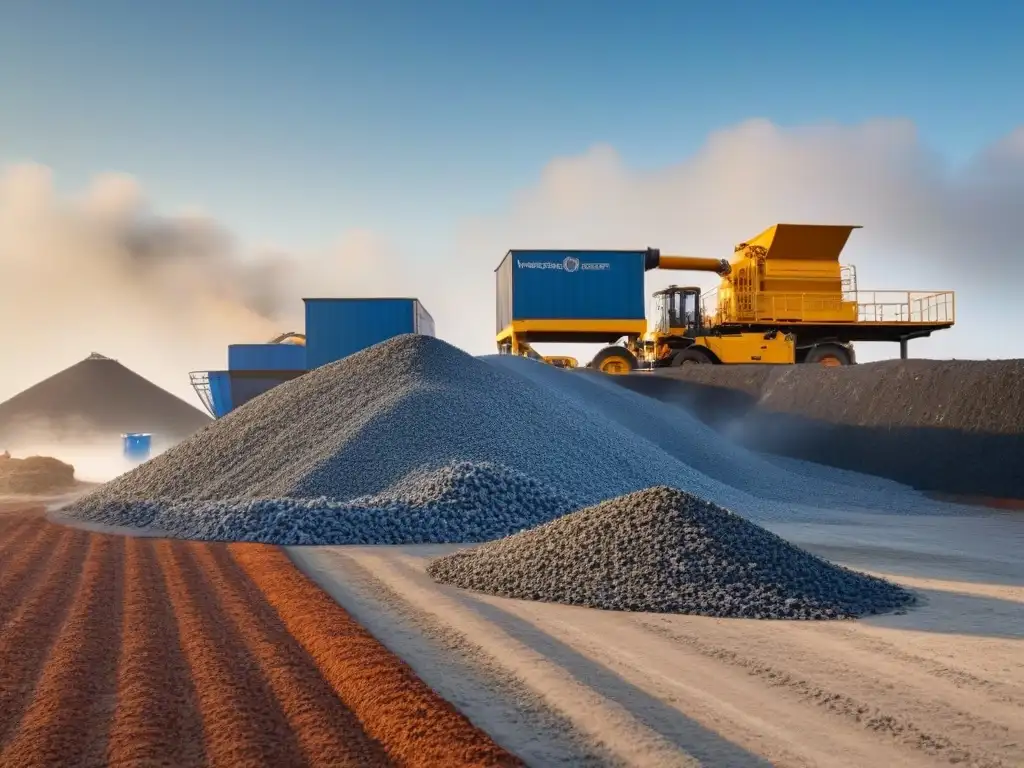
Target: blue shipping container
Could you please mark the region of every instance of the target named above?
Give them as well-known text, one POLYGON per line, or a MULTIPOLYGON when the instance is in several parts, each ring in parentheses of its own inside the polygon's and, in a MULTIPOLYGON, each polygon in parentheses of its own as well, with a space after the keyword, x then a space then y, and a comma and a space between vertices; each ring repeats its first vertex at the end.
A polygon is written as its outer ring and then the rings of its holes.
POLYGON ((645 320, 645 267, 646 251, 622 251, 510 250, 496 271, 497 293, 497 332, 502 331, 514 320, 576 319, 583 320, 645 320))
POLYGON ((251 371, 306 370, 305 349, 302 345, 287 344, 236 344, 228 346, 228 370, 251 371))
POLYGON ((149 459, 151 451, 151 435, 147 433, 130 433, 122 435, 123 443, 123 450, 125 458, 134 462, 144 462, 149 459))
POLYGON ((417 299, 405 298, 339 298, 326 299, 305 299, 306 331, 306 364, 310 370, 336 361, 398 335, 410 333, 435 336, 434 320, 417 299))

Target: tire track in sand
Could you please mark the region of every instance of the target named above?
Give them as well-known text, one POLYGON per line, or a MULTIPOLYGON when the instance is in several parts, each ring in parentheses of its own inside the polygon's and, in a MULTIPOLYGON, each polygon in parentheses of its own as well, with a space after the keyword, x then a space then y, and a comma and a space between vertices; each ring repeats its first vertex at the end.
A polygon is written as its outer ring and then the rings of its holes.
POLYGON ((341 768, 345 766, 372 768, 391 764, 382 746, 366 734, 358 720, 343 707, 330 686, 319 673, 314 663, 287 630, 261 593, 222 546, 194 545, 194 552, 228 621, 260 668, 262 680, 279 705, 289 728, 307 760, 316 760, 318 764, 341 768))
POLYGON ((0 749, 5 747, 9 738, 19 724, 23 713, 33 697, 37 678, 41 673, 70 608, 88 549, 88 534, 83 531, 59 528, 40 521, 45 531, 35 544, 35 556, 45 562, 45 569, 37 583, 23 596, 0 595, 0 599, 11 601, 13 608, 11 618, 0 627, 0 749))
POLYGON ((342 702, 357 716, 367 733, 379 740, 396 764, 413 767, 522 766, 523 762, 497 745, 450 704, 423 683, 408 666, 377 641, 338 604, 297 569, 282 550, 265 545, 231 544, 228 551, 257 586, 291 633, 313 659, 342 702))
POLYGON ((80 581, 59 636, 53 646, 35 689, 34 695, 19 728, 0 755, 0 764, 21 766, 98 765, 103 763, 109 725, 115 702, 115 682, 120 640, 121 595, 124 541, 120 537, 92 535, 89 544, 80 581))
MULTIPOLYGON (((713 641, 706 641, 694 634, 661 626, 648 619, 637 619, 636 624, 645 630, 677 642, 710 659, 741 670, 770 687, 784 691, 844 721, 939 761, 957 764, 967 764, 975 768, 1008 768, 1016 763, 1006 762, 1001 755, 993 754, 984 748, 960 742, 946 732, 918 725, 910 716, 893 714, 886 710, 842 692, 836 686, 826 687, 806 679, 795 670, 776 667, 753 656, 740 653, 713 641)), ((1014 749, 1016 744, 1006 744, 1007 748, 1014 749)))
POLYGON ((976 692, 989 697, 994 701, 1024 709, 1024 698, 1011 686, 998 679, 988 680, 964 670, 918 653, 909 652, 883 639, 839 627, 832 630, 835 635, 857 648, 867 652, 877 654, 894 662, 905 665, 939 680, 947 681, 958 688, 976 692))
POLYGON ((205 765, 202 723, 198 709, 197 694, 183 655, 177 624, 158 563, 152 540, 128 537, 125 541, 125 581, 122 623, 122 650, 118 672, 117 701, 107 752, 110 765, 164 765, 186 768, 205 765))

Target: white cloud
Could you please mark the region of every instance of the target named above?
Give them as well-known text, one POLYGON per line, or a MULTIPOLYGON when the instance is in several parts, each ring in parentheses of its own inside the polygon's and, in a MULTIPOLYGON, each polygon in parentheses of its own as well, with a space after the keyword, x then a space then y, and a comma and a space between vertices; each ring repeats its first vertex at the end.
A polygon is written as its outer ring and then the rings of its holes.
POLYGON ((389 268, 390 253, 379 239, 367 233, 350 233, 322 254, 253 253, 241 248, 218 223, 197 213, 173 217, 158 216, 149 209, 141 189, 130 176, 102 175, 81 195, 62 198, 54 189, 50 170, 37 164, 11 167, 0 179, 0 317, 7 341, 0 387, 0 401, 96 351, 117 359, 147 378, 198 405, 188 381, 188 371, 224 367, 227 343, 261 342, 284 330, 302 330, 303 295, 371 295, 394 282, 395 269, 389 268))
MULTIPOLYGON (((507 214, 469 222, 462 233, 461 251, 465 265, 482 260, 492 269, 508 248, 661 248, 663 252, 729 257, 735 244, 778 222, 861 224, 843 253, 844 262, 857 264, 862 289, 956 289, 959 313, 957 328, 911 344, 912 354, 940 357, 1024 357, 1024 340, 1012 331, 1024 322, 1024 305, 1017 294, 1024 280, 1024 247, 1020 233, 1024 209, 1024 126, 979 154, 967 167, 953 170, 923 144, 911 122, 881 119, 855 126, 821 125, 786 130, 759 119, 712 134, 700 152, 671 167, 640 171, 629 168, 612 147, 598 146, 579 156, 555 159, 545 168, 537 185, 518 194, 507 214)), ((473 305, 491 330, 493 279, 482 267, 470 293, 487 296, 473 305)), ((650 290, 678 280, 677 275, 650 274, 650 290)), ((460 331, 463 343, 485 345, 484 334, 460 331)), ((875 347, 868 352, 890 356, 898 353, 892 346, 875 347)), ((711 287, 715 279, 693 275, 693 281, 711 287)))
MULTIPOLYGON (((0 383, 1 400, 95 351, 114 357, 179 395, 191 399, 187 371, 223 367, 228 343, 264 340, 281 331, 302 329, 302 296, 419 296, 436 319, 439 335, 476 354, 494 351, 494 269, 508 248, 660 248, 665 252, 728 257, 734 245, 778 221, 864 224, 852 237, 843 258, 858 265, 862 289, 955 289, 958 293, 958 327, 911 345, 914 354, 941 357, 1024 357, 1024 305, 1018 296, 1024 277, 1020 219, 1024 219, 1024 126, 981 152, 965 168, 953 169, 921 143, 913 124, 900 120, 784 129, 758 119, 712 134, 701 151, 671 167, 643 171, 629 168, 613 148, 599 145, 580 155, 550 161, 533 187, 519 191, 502 215, 463 221, 447 256, 425 265, 412 253, 396 253, 385 234, 351 230, 319 252, 296 253, 283 249, 243 247, 213 219, 198 212, 175 216, 156 215, 135 180, 123 175, 102 175, 79 197, 57 195, 48 169, 37 165, 13 166, 0 179, 0 315, 8 340, 0 383)), ((651 273, 650 291, 679 278, 651 273)), ((713 284, 706 275, 692 281, 713 284)))

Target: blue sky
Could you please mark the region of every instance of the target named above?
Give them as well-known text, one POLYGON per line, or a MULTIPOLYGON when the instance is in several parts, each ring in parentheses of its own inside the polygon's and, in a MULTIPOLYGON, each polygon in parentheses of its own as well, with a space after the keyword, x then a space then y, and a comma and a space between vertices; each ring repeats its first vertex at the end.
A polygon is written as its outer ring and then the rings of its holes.
POLYGON ((824 120, 854 122, 874 116, 912 118, 932 145, 956 162, 1023 122, 1024 4, 1007 2, 715 3, 608 2, 604 0, 380 2, 90 2, 0 2, 0 163, 29 159, 53 166, 62 185, 79 186, 96 171, 119 170, 135 174, 161 206, 200 205, 248 239, 306 247, 328 241, 350 226, 389 231, 399 243, 442 247, 461 217, 499 211, 517 190, 532 183, 552 156, 580 153, 596 142, 610 142, 633 166, 654 167, 675 162, 696 150, 709 132, 755 116, 786 126, 824 120))
MULTIPOLYGON (((197 206, 249 246, 273 245, 304 258, 304 286, 289 286, 282 300, 301 314, 301 295, 418 295, 434 315, 440 336, 475 354, 493 351, 493 269, 509 247, 644 248, 727 257, 733 244, 780 220, 865 224, 843 256, 859 267, 865 289, 957 289, 957 328, 915 345, 914 354, 938 357, 1024 357, 1024 341, 989 329, 1024 322, 1015 287, 1024 281, 1024 260, 1015 257, 1024 202, 1024 2, 662 2, 593 0, 298 2, 0 0, 0 167, 31 160, 53 169, 59 191, 79 191, 99 172, 131 173, 161 213, 197 206)), ((0 270, 24 269, 27 255, 47 296, 28 295, 12 271, 0 283, 4 318, 32 331, 31 348, 59 349, 67 365, 98 348, 175 391, 188 385, 181 371, 222 366, 226 343, 267 339, 295 323, 222 312, 204 264, 188 289, 115 273, 119 235, 85 246, 77 230, 55 237, 50 221, 21 232, 0 207, 0 270), (131 311, 119 303, 98 313, 95 295, 134 295, 131 311)), ((55 361, 19 361, 21 387, 47 373, 55 361)), ((857 348, 862 360, 898 354, 892 344, 877 351, 857 348)), ((650 289, 676 277, 651 273, 650 289)))

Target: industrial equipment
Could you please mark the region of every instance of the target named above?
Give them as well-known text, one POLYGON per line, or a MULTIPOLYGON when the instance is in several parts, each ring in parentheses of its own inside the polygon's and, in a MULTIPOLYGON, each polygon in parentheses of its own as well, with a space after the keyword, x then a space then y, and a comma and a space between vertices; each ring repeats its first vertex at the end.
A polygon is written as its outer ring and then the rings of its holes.
POLYGON ((306 338, 305 334, 294 332, 286 332, 269 341, 270 344, 290 344, 294 345, 305 346, 306 342, 306 338))
POLYGON ((510 251, 497 269, 498 348, 501 353, 522 354, 534 342, 593 342, 609 344, 587 365, 609 373, 687 364, 735 363, 848 365, 856 362, 852 344, 857 341, 899 341, 902 358, 907 356, 907 342, 955 324, 955 297, 952 291, 859 291, 854 268, 840 265, 839 257, 855 225, 778 224, 734 248, 733 260, 665 255, 657 249, 634 251, 510 251), (655 294, 655 316, 649 324, 643 306, 643 274, 653 269, 712 272, 720 276, 718 289, 702 296, 700 288, 672 286, 655 294))
POLYGON ((407 333, 434 335, 434 321, 420 302, 412 298, 305 298, 306 320, 305 333, 285 332, 262 344, 237 344, 228 346, 228 371, 195 371, 190 373, 190 380, 201 401, 213 417, 219 418, 265 392, 310 370, 336 361, 395 336, 407 333))
POLYGON ((228 346, 228 371, 195 371, 190 373, 190 381, 201 401, 211 415, 220 418, 254 398, 281 384, 304 374, 307 369, 306 359, 305 338, 300 334, 289 332, 262 344, 236 344, 228 346))
POLYGON ((543 358, 545 362, 556 367, 572 369, 578 367, 578 360, 573 357, 556 355, 558 356, 544 356, 543 358))
POLYGON ((419 300, 414 298, 309 298, 305 299, 305 345, 308 369, 312 369, 338 360, 396 336, 409 333, 431 336, 435 336, 435 325, 432 317, 419 300))

